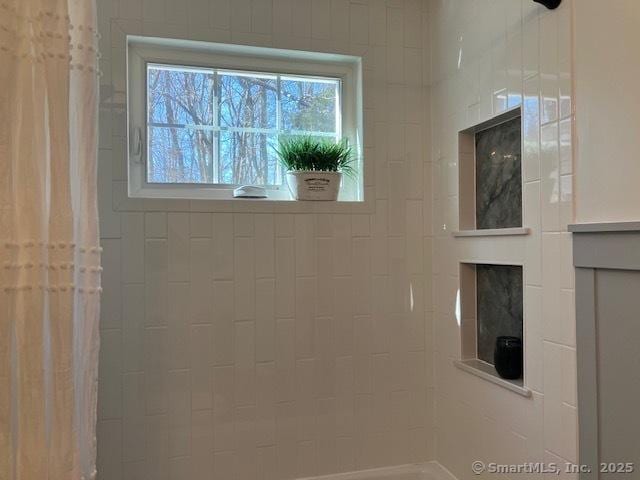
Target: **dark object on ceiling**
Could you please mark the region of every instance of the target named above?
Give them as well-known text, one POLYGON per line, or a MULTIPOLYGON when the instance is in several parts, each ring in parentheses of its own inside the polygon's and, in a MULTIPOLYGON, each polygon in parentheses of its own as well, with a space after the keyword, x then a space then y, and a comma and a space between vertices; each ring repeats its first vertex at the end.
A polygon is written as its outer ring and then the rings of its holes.
POLYGON ((562 0, 534 0, 534 1, 543 5, 550 9, 555 9, 560 5, 562 0))

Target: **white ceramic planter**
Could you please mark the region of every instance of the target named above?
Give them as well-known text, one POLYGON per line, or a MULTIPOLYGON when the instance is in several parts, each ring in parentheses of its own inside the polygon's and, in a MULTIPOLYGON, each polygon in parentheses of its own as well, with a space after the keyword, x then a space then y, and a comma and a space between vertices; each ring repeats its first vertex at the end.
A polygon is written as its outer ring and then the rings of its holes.
POLYGON ((312 171, 290 171, 286 173, 286 179, 288 187, 294 199, 299 200, 324 201, 333 201, 337 200, 342 178, 342 173, 338 172, 312 171))

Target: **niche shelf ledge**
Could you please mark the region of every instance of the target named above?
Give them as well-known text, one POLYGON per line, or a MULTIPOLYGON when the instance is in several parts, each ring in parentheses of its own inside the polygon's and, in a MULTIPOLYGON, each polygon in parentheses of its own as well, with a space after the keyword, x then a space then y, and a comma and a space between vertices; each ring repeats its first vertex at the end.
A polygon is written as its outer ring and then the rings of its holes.
POLYGON ((515 228, 487 229, 453 231, 452 236, 457 238, 462 237, 476 237, 499 236, 511 236, 528 235, 531 233, 531 229, 526 227, 517 227, 515 228))
POLYGON ((514 380, 509 380, 501 378, 497 373, 492 365, 481 360, 475 359, 471 359, 467 360, 456 360, 452 363, 459 369, 495 384, 524 397, 529 398, 532 396, 531 390, 525 387, 522 379, 514 380))

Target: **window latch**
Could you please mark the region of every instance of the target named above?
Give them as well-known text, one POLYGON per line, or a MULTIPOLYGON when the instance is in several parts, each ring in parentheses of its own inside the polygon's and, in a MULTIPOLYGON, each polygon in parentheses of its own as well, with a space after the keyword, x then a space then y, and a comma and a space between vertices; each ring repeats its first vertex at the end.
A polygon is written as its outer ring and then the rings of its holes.
POLYGON ((132 140, 130 148, 131 156, 132 159, 140 164, 142 161, 142 129, 139 127, 135 127, 133 130, 132 140))

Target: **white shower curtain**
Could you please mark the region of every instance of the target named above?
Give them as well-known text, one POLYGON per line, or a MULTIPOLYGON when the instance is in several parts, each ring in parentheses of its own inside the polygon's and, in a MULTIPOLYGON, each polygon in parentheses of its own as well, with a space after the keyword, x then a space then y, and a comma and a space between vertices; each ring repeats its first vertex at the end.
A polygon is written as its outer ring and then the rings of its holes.
POLYGON ((0 480, 71 480, 88 479, 95 476, 95 433, 100 275, 96 198, 97 108, 97 38, 94 0, 0 0, 0 480))

